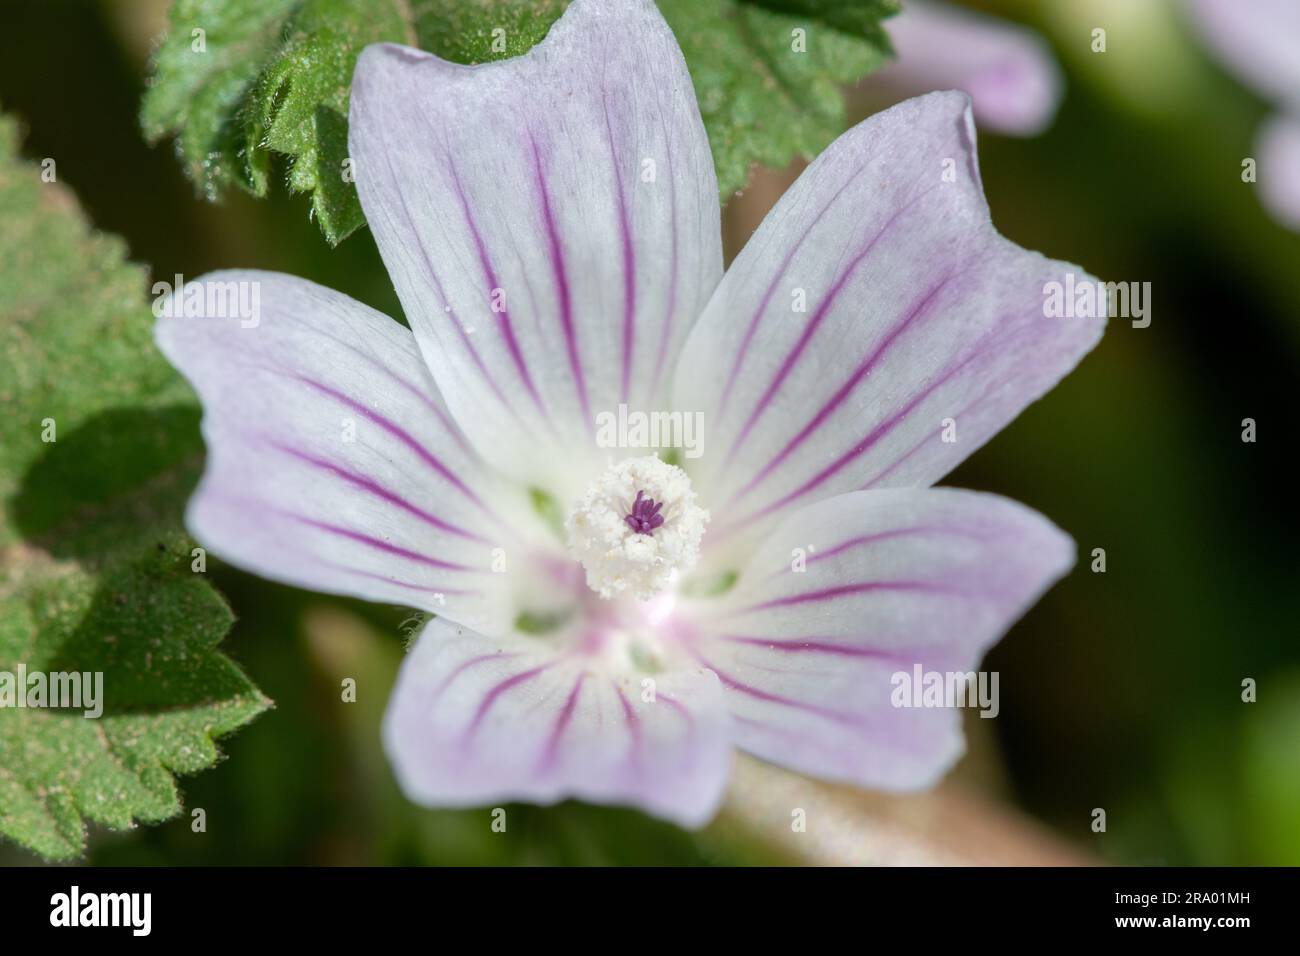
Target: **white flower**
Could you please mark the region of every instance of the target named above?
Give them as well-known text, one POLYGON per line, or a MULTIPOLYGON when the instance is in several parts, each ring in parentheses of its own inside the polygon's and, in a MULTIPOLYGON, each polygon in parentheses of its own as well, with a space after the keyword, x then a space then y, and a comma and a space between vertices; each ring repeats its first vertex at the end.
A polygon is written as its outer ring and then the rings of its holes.
POLYGON ((902 669, 966 670, 1073 560, 1072 542, 1038 515, 1001 498, 929 487, 1065 374, 1100 337, 1103 319, 1045 319, 1043 286, 1083 270, 1019 249, 994 231, 981 193, 967 97, 946 92, 908 101, 847 132, 808 167, 723 276, 716 179, 690 80, 674 38, 650 0, 576 0, 540 45, 519 59, 466 68, 402 46, 370 46, 359 60, 351 95, 350 146, 365 215, 401 298, 409 329, 340 294, 281 274, 219 273, 206 280, 259 282, 261 321, 214 315, 161 318, 157 340, 202 396, 209 460, 186 519, 195 538, 229 561, 281 582, 434 612, 404 664, 384 726, 385 745, 404 789, 417 802, 446 806, 578 798, 636 805, 689 826, 704 823, 719 805, 734 746, 814 775, 888 789, 929 785, 962 750, 958 713, 890 707, 890 675, 902 669), (710 450, 698 458, 596 445, 596 416, 620 407, 702 414, 710 450))

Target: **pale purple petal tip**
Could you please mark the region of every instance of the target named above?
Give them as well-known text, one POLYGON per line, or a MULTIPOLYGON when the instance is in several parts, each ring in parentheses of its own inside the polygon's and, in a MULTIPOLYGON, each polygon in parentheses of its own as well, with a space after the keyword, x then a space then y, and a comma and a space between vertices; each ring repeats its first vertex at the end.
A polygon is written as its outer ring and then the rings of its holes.
POLYGON ((358 59, 350 100, 349 147, 356 162, 359 200, 424 356, 458 424, 482 456, 511 478, 558 488, 570 481, 575 468, 597 466, 593 417, 624 404, 637 408, 655 407, 688 329, 722 274, 717 184, 707 139, 686 65, 672 32, 651 0, 574 0, 543 41, 522 56, 468 68, 389 43, 369 46, 358 59))
POLYGON ((731 768, 732 731, 718 678, 704 669, 658 674, 652 680, 607 674, 590 667, 588 659, 558 651, 549 641, 518 635, 492 638, 434 619, 405 660, 385 718, 383 742, 405 794, 415 802, 430 806, 489 806, 510 800, 546 804, 569 798, 639 807, 685 827, 700 827, 716 814, 731 768))
POLYGON ((675 379, 677 407, 705 409, 714 453, 698 464, 691 479, 712 510, 705 560, 724 551, 744 552, 746 544, 788 510, 858 488, 924 486, 938 480, 1060 380, 1099 340, 1107 320, 1104 303, 1060 317, 1049 308, 1049 293, 1072 282, 1096 295, 1097 281, 1077 267, 1021 249, 995 233, 981 190, 968 96, 952 91, 919 96, 871 117, 828 147, 781 199, 737 257, 690 337, 675 379))
POLYGON ((1255 152, 1258 165, 1257 180, 1261 203, 1277 221, 1291 230, 1300 232, 1300 119, 1293 115, 1279 114, 1268 121, 1259 133, 1255 152))
POLYGON ((229 562, 267 578, 320 591, 418 607, 489 629, 510 621, 502 576, 490 573, 486 556, 502 534, 497 481, 468 449, 435 390, 409 330, 341 294, 287 275, 246 270, 217 272, 184 282, 157 322, 155 333, 160 349, 193 386, 202 401, 207 457, 203 477, 187 508, 186 526, 202 545, 229 562))
POLYGON ((1207 45, 1228 69, 1263 96, 1285 105, 1300 108, 1300 4, 1292 0, 1191 0, 1187 8, 1192 20, 1207 45))
MULTIPOLYGON (((898 674, 968 674, 978 667, 985 650, 1074 562, 1074 543, 1045 519, 1017 503, 991 495, 948 489, 857 491, 796 511, 761 545, 719 611, 700 621, 700 658, 721 680, 736 724, 738 745, 758 756, 813 775, 880 789, 905 790, 932 785, 963 751, 960 717, 952 703, 917 707, 895 695, 898 674), (803 549, 808 557, 802 566, 791 566, 791 549, 803 549)), ((998 702, 991 693, 980 710, 995 716, 998 702)))

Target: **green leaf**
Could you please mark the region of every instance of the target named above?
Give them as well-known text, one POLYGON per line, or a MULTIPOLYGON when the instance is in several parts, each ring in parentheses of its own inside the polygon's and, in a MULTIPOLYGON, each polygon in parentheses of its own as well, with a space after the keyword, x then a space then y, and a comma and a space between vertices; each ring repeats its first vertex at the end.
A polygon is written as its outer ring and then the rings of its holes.
POLYGON ((493 61, 522 55, 543 39, 551 26, 567 7, 569 0, 438 0, 428 0, 419 4, 415 27, 420 47, 452 61, 469 64, 493 61))
POLYGON ((241 116, 269 59, 283 46, 282 29, 300 0, 176 0, 170 12, 170 31, 153 56, 150 85, 142 104, 142 127, 151 143, 174 133, 178 156, 206 199, 215 199, 229 185, 238 181, 260 196, 266 192, 265 176, 258 177, 249 168, 250 157, 242 155, 245 129, 241 116))
POLYGON ((15 126, 0 116, 0 301, 6 303, 0 336, 0 500, 0 683, 8 679, 11 695, 18 671, 102 674, 102 717, 88 720, 80 709, 26 708, 0 696, 0 719, 0 833, 51 859, 73 858, 83 850, 85 820, 117 828, 165 819, 181 809, 172 773, 194 773, 217 760, 213 739, 241 727, 270 704, 233 664, 214 649, 233 621, 227 605, 191 566, 191 543, 179 530, 179 517, 203 459, 193 395, 153 346, 143 270, 127 263, 121 241, 92 233, 65 187, 42 179, 42 169, 17 160, 15 126))
MULTIPOLYGON (((288 189, 312 195, 312 212, 331 245, 341 241, 364 222, 350 176, 346 176, 348 95, 357 57, 366 44, 387 41, 418 46, 460 63, 476 63, 520 55, 541 40, 568 0, 179 0, 172 9, 170 31, 154 58, 151 84, 142 106, 142 125, 151 142, 174 134, 180 159, 201 193, 213 200, 233 184, 260 196, 267 195, 276 155, 286 157, 288 189)), ((882 64, 890 48, 879 21, 897 10, 897 0, 658 0, 686 54, 710 138, 723 199, 744 185, 753 162, 782 167, 797 156, 812 157, 843 129, 845 111, 839 85, 856 80, 882 64), (806 50, 794 50, 794 30, 805 30, 806 50)))
POLYGON ((172 9, 170 31, 154 59, 153 79, 142 108, 143 129, 151 142, 173 133, 188 173, 204 195, 215 200, 225 188, 236 184, 261 197, 267 195, 275 153, 287 157, 289 190, 312 196, 312 211, 329 243, 336 244, 365 222, 353 184, 344 171, 347 158, 347 111, 351 77, 362 48, 374 42, 396 42, 428 49, 466 64, 517 55, 534 46, 565 7, 561 0, 484 0, 471 4, 450 0, 181 0, 172 9), (493 50, 493 30, 504 30, 501 50, 493 50))
POLYGON ((891 50, 879 20, 897 11, 896 0, 712 0, 657 0, 681 45, 691 72, 714 157, 720 191, 724 200, 746 184, 752 164, 781 168, 797 157, 812 158, 846 128, 842 85, 855 82, 884 64, 891 50), (802 31, 803 52, 796 50, 796 30, 802 31))
POLYGON ((898 13, 900 8, 899 0, 749 0, 752 4, 793 15, 814 18, 845 33, 863 37, 887 50, 890 50, 888 38, 881 21, 898 13))

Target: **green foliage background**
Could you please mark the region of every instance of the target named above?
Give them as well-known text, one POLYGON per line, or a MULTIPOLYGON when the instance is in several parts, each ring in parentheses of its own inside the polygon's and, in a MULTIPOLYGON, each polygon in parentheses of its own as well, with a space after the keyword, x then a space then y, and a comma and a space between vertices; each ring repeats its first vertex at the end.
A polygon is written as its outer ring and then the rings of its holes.
MULTIPOLYGON (((190 178, 212 199, 235 184, 262 198, 268 193, 275 153, 287 159, 287 185, 293 192, 311 192, 313 213, 330 243, 338 243, 364 222, 354 187, 339 176, 347 156, 347 92, 358 54, 369 43, 392 42, 416 46, 457 62, 472 64, 521 54, 542 39, 569 0, 178 0, 171 12, 169 34, 154 55, 152 85, 144 99, 142 117, 147 138, 154 143, 173 133, 190 178)), ((796 156, 812 157, 845 127, 841 87, 883 64, 890 47, 878 21, 898 9, 893 0, 657 0, 680 41, 696 83, 724 199, 742 186, 753 161, 780 167, 796 156), (818 56, 790 56, 791 34, 798 27, 811 32, 818 56)))
MULTIPOLYGON (((466 62, 491 55, 491 34, 458 20, 465 6, 418 0, 361 4, 352 0, 177 0, 172 38, 151 50, 159 3, 0 0, 0 108, 21 122, 0 127, 0 155, 18 149, 28 163, 0 173, 0 490, 0 670, 16 659, 100 662, 135 690, 103 723, 108 741, 80 739, 83 722, 47 728, 0 714, 0 830, 52 857, 79 857, 83 818, 92 821, 86 863, 750 863, 784 859, 728 816, 692 835, 628 811, 588 807, 510 808, 511 839, 494 839, 480 811, 426 812, 400 798, 378 745, 377 725, 401 654, 407 612, 298 593, 217 565, 197 581, 177 518, 202 460, 194 401, 149 344, 148 282, 235 265, 282 270, 333 286, 395 316, 401 312, 350 190, 337 188, 348 75, 360 45, 383 37, 417 42, 466 62), (186 58, 192 21, 208 29, 209 71, 186 58), (57 158, 59 189, 39 184, 39 160, 57 158), (58 446, 36 442, 45 416, 58 419, 58 446), (358 679, 358 704, 339 705, 341 677, 358 679), (206 810, 207 832, 191 830, 191 809, 206 810), (222 743, 220 763, 212 740, 262 715, 222 743), (130 822, 171 821, 126 832, 130 822)), ((1023 499, 1074 534, 1082 556, 1106 548, 1106 574, 1079 567, 1015 628, 987 662, 1002 674, 1002 716, 958 776, 1050 824, 1064 841, 1113 862, 1300 864, 1300 601, 1288 429, 1300 346, 1300 239, 1268 221, 1238 173, 1264 106, 1217 69, 1172 13, 1159 30, 1112 25, 1109 60, 1089 54, 1086 27, 1071 2, 980 4, 1033 22, 1050 37, 1066 72, 1067 97, 1053 128, 1033 141, 981 135, 981 166, 996 224, 1010 238, 1113 279, 1154 283, 1152 328, 1116 323, 1083 367, 947 481, 1023 499), (1092 807, 1108 808, 1108 833, 1089 831, 1092 807), (1240 702, 1242 678, 1258 680, 1259 704, 1240 702), (1239 441, 1242 418, 1259 421, 1257 444, 1239 441)), ((684 41, 728 198, 754 161, 775 166, 814 152, 876 104, 856 93, 844 108, 839 86, 877 66, 883 49, 872 29, 887 4, 866 0, 664 0, 662 7, 684 41), (823 30, 836 55, 794 66, 760 41, 805 20, 823 30)), ((541 34, 562 3, 498 0, 512 44, 541 34)), ((747 194, 729 204, 729 249, 737 250, 762 200, 747 194)), ((33 862, 29 852, 0 841, 0 862, 33 862)))
POLYGON ((16 130, 10 120, 0 120, 0 284, 6 314, 0 337, 5 375, 0 388, 0 494, 5 504, 0 543, 0 670, 100 672, 113 693, 102 695, 103 716, 94 722, 61 710, 0 709, 0 832, 51 858, 77 856, 83 847, 83 820, 118 828, 166 819, 180 810, 171 772, 190 773, 209 767, 218 758, 212 739, 244 725, 269 703, 237 668, 213 650, 233 621, 229 609, 206 580, 190 572, 189 548, 179 530, 179 511, 201 460, 201 443, 196 441, 197 410, 187 388, 152 345, 141 269, 126 263, 121 241, 91 234, 63 187, 43 183, 37 166, 16 161, 16 130))

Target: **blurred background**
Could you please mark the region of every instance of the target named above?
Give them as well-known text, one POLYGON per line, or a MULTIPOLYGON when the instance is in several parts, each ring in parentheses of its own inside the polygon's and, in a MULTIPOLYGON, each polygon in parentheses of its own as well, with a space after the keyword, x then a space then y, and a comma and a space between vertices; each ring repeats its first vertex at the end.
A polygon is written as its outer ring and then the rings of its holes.
MULTIPOLYGON (((1001 672, 999 718, 969 721, 970 753, 934 793, 895 799, 821 785, 745 760, 723 814, 705 831, 692 835, 631 811, 575 805, 511 808, 509 837, 491 833, 485 811, 431 812, 412 807, 396 791, 376 730, 411 624, 407 610, 363 605, 279 587, 222 566, 210 572, 239 618, 224 647, 276 706, 221 746, 226 758, 213 769, 180 781, 185 807, 207 810, 208 832, 193 834, 187 817, 125 833, 93 831, 86 864, 991 863, 1300 864, 1300 552, 1288 451, 1295 452, 1300 335, 1300 237, 1269 218, 1240 168, 1270 107, 1215 61, 1176 0, 1011 0, 975 6, 1040 32, 1061 67, 1065 96, 1050 128, 1030 139, 980 131, 980 163, 995 225, 1013 241, 1112 280, 1152 283, 1151 326, 1113 319, 1102 343, 1073 374, 944 482, 1009 495, 1044 513, 1077 539, 1081 562, 995 648, 984 667, 1001 672), (833 822, 807 839, 791 838, 788 807, 801 805, 833 822), (375 691, 340 707, 337 688, 344 674, 375 691), (1094 26, 1108 29, 1106 54, 1089 49, 1094 26), (1258 441, 1242 442, 1242 419, 1257 421, 1258 441), (1106 549, 1105 573, 1090 570, 1092 549, 1106 549), (1242 702, 1243 679, 1257 682, 1257 702, 1242 702), (1093 832, 1093 809, 1106 809, 1106 832, 1093 832)), ((361 230, 332 251, 308 217, 309 201, 277 189, 267 201, 231 192, 218 206, 199 199, 168 145, 146 146, 137 120, 151 48, 166 23, 166 1, 0 0, 0 107, 21 119, 27 158, 58 157, 59 171, 98 228, 121 235, 157 281, 223 267, 258 267, 309 277, 395 316, 402 314, 369 232, 361 230)), ((759 172, 723 215, 728 254, 732 256, 801 167, 759 172)), ((869 81, 849 97, 851 122, 879 106, 881 94, 869 81)), ((22 850, 1 845, 0 863, 36 862, 22 850)))

